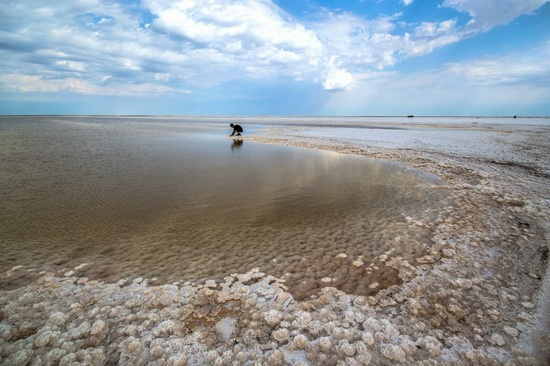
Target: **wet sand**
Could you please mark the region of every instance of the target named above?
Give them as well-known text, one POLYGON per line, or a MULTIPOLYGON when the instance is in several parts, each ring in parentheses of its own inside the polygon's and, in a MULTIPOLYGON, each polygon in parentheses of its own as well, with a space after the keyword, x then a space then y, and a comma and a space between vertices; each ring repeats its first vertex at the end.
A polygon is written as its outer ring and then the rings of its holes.
MULTIPOLYGON (((393 124, 374 123, 368 129, 349 125, 336 128, 293 126, 282 132, 279 128, 244 139, 268 143, 293 145, 396 161, 439 176, 455 201, 435 218, 428 220, 420 216, 407 218, 411 228, 429 226, 433 231, 432 244, 425 256, 413 260, 381 255, 379 264, 397 272, 402 282, 370 296, 350 295, 331 287, 323 287, 321 296, 308 301, 295 301, 282 280, 257 271, 227 276, 223 283, 152 285, 141 279, 110 284, 76 276, 80 268, 68 269, 62 274, 44 273, 38 281, 14 290, 0 292, 0 358, 4 364, 143 364, 174 365, 197 364, 326 364, 491 364, 546 365, 550 359, 550 280, 548 266, 548 250, 550 202, 550 127, 546 125, 527 125, 490 123, 425 124, 400 122, 393 124)), ((17 275, 17 268, 4 275, 17 275)))

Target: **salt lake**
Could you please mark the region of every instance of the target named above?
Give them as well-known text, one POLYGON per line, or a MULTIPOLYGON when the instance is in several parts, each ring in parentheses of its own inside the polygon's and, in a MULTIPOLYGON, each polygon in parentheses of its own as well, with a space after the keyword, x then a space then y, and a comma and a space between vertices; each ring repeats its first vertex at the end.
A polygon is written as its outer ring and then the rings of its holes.
POLYGON ((42 270, 54 271, 63 268, 71 268, 83 263, 79 275, 111 282, 126 278, 143 277, 156 284, 180 281, 200 282, 210 279, 219 280, 232 273, 242 273, 254 268, 284 279, 290 291, 298 299, 315 295, 321 287, 332 286, 352 294, 366 295, 400 282, 396 270, 380 264, 380 259, 402 256, 407 259, 422 257, 430 247, 432 232, 429 224, 450 201, 437 178, 395 163, 311 149, 263 144, 247 141, 247 135, 268 127, 247 120, 243 139, 229 139, 229 121, 224 119, 161 117, 16 117, 2 116, 0 120, 0 188, 3 206, 0 215, 1 273, 21 264, 27 270, 0 283, 2 288, 13 288, 29 282, 42 270))

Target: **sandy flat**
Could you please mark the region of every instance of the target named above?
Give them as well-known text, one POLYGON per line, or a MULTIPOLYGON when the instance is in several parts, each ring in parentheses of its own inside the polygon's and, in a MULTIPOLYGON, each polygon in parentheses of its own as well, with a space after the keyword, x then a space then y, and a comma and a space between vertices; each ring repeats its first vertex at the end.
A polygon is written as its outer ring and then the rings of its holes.
POLYGON ((199 286, 182 283, 152 287, 143 280, 110 284, 79 278, 70 270, 62 274, 46 274, 33 284, 10 291, 0 292, 0 361, 12 365, 56 363, 118 364, 249 364, 260 362, 271 365, 402 364, 493 364, 546 365, 550 359, 550 279, 548 265, 550 197, 550 126, 545 124, 482 122, 444 124, 401 121, 395 124, 374 123, 370 126, 306 127, 302 126, 273 129, 246 139, 263 142, 294 145, 396 161, 440 177, 455 200, 434 222, 425 222, 420 218, 410 218, 410 225, 430 225, 434 228, 433 245, 426 256, 411 263, 399 257, 384 258, 384 264, 398 271, 403 284, 385 289, 370 297, 348 295, 328 286, 317 299, 297 303, 286 290, 282 281, 258 271, 228 276, 223 283, 208 282, 199 286))

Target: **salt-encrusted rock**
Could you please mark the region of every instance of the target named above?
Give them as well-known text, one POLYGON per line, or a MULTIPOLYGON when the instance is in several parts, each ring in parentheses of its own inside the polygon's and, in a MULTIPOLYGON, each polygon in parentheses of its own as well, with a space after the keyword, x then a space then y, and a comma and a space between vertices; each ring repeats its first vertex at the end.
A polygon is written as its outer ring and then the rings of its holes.
POLYGON ((382 307, 393 306, 397 304, 397 303, 393 298, 387 297, 383 297, 378 300, 378 304, 382 307))
POLYGON ((400 343, 399 345, 402 350, 403 348, 403 350, 407 356, 411 356, 415 354, 418 350, 416 343, 415 343, 409 339, 403 339, 400 343))
POLYGON ((495 322, 500 322, 501 320, 501 316, 499 311, 495 309, 490 309, 486 312, 490 318, 495 322))
POLYGON ((501 347, 505 345, 506 344, 504 338, 499 334, 496 333, 492 334, 490 338, 490 342, 496 345, 501 347))
POLYGON ((204 287, 209 288, 213 288, 217 287, 217 285, 216 281, 213 280, 209 280, 205 282, 204 287))
POLYGON ((104 334, 108 333, 109 328, 108 325, 105 321, 101 320, 96 320, 92 326, 91 331, 90 330, 91 335, 97 335, 104 334))
POLYGON ((288 340, 290 336, 290 332, 286 329, 282 328, 284 329, 279 329, 273 332, 272 335, 274 339, 281 343, 282 342, 284 342, 288 340))
POLYGON ((379 321, 372 317, 370 317, 363 323, 363 327, 367 330, 371 332, 375 332, 380 331, 381 327, 379 321))
POLYGON ((355 359, 362 365, 369 365, 371 362, 372 358, 371 354, 367 351, 366 351, 358 354, 355 359))
POLYGON ((58 348, 54 348, 47 352, 42 358, 44 360, 53 364, 55 363, 59 363, 59 362, 63 357, 66 353, 66 352, 58 348))
POLYGON ((172 355, 168 358, 167 363, 168 365, 181 366, 185 366, 188 364, 187 359, 187 358, 184 354, 180 353, 177 353, 172 355))
POLYGON ((385 325, 383 329, 383 332, 389 336, 390 338, 392 337, 396 337, 400 335, 400 333, 392 324, 387 321, 384 321, 385 325))
POLYGON ((34 345, 35 347, 40 348, 44 347, 49 344, 52 336, 53 335, 51 331, 41 331, 36 337, 34 341, 34 345))
POLYGON ((91 326, 89 322, 85 321, 86 322, 81 323, 78 327, 70 329, 68 332, 69 338, 74 339, 78 339, 87 337, 91 330, 91 326))
POLYGON ((293 339, 292 344, 292 349, 295 350, 308 350, 310 347, 310 342, 304 335, 300 334, 293 339))
POLYGON ((402 363, 406 362, 406 355, 404 351, 399 346, 391 344, 382 344, 381 347, 381 353, 385 358, 402 363))
POLYGON ((54 326, 58 326, 62 325, 67 322, 69 316, 61 312, 54 312, 49 318, 47 322, 50 325, 54 326))
POLYGON ((423 264, 430 264, 435 262, 435 260, 432 256, 428 255, 421 257, 416 259, 417 262, 423 264))
POLYGON ((164 353, 164 352, 163 348, 159 345, 156 345, 150 348, 152 349, 149 350, 149 354, 153 359, 157 359, 161 357, 164 353))
POLYGON ((364 332, 362 336, 362 340, 366 345, 371 346, 374 344, 374 336, 370 333, 368 332, 364 332))
POLYGON ((349 323, 354 323, 356 320, 356 314, 354 311, 350 310, 346 310, 345 312, 344 310, 344 319, 349 323))
POLYGON ((12 335, 16 333, 16 330, 14 326, 10 324, 2 322, 1 324, 0 322, 0 339, 8 340, 10 339, 12 335))
POLYGON ((344 259, 348 257, 347 254, 343 253, 339 253, 336 257, 337 258, 344 259))
POLYGON ((428 351, 428 353, 432 356, 437 356, 441 354, 441 350, 442 344, 435 337, 429 336, 424 337, 417 340, 417 344, 423 348, 428 351))
MULTIPOLYGON (((250 328, 252 329, 247 329, 242 336, 243 342, 246 346, 252 347, 256 347, 258 345, 258 341, 261 336, 262 335, 260 330, 256 328, 250 328)), ((253 327, 255 325, 249 325, 253 327)))
POLYGON ((272 326, 279 324, 282 318, 282 314, 277 310, 276 309, 272 309, 264 313, 264 318, 267 323, 272 326))
POLYGON ((515 328, 507 326, 504 326, 503 328, 504 332, 510 336, 514 337, 518 337, 519 333, 519 331, 515 328))
POLYGON ((358 296, 356 297, 355 297, 353 302, 355 306, 361 309, 366 310, 367 307, 368 309, 368 305, 367 298, 364 296, 358 296))
POLYGON ((273 365, 283 365, 284 363, 284 357, 283 353, 279 350, 275 350, 268 356, 267 361, 268 359, 268 364, 273 365))
POLYGON ((451 283, 456 286, 465 289, 470 289, 473 287, 473 283, 471 280, 462 278, 458 278, 454 280, 451 283))
POLYGON ((23 366, 28 364, 32 358, 33 352, 34 351, 26 349, 24 350, 20 350, 6 358, 5 363, 7 365, 19 365, 23 366))
POLYGON ((170 320, 165 320, 159 323, 153 330, 153 335, 156 337, 168 337, 171 335, 179 334, 180 333, 181 325, 173 320, 169 319, 170 320))
POLYGON ((312 318, 311 314, 307 312, 300 312, 296 318, 292 323, 292 325, 300 329, 307 328, 311 322, 312 318))
POLYGON ((319 347, 321 351, 326 353, 330 352, 333 346, 333 344, 330 338, 328 337, 321 337, 319 340, 319 347))
POLYGON ((356 350, 354 345, 349 343, 347 340, 342 340, 339 346, 340 351, 345 355, 349 357, 353 356, 355 354, 356 350))
POLYGON ((102 348, 96 348, 92 350, 91 349, 88 353, 89 357, 87 364, 88 363, 92 365, 102 365, 106 364, 107 359, 107 355, 105 354, 105 350, 102 348))
POLYGON ((446 248, 442 250, 443 255, 450 258, 455 256, 456 253, 457 252, 453 249, 446 248))
POLYGON ((462 318, 466 316, 466 311, 457 305, 453 304, 450 304, 447 308, 449 312, 455 314, 457 317, 462 318))
POLYGON ((358 267, 359 267, 363 266, 364 262, 361 260, 356 260, 352 262, 353 266, 358 267))

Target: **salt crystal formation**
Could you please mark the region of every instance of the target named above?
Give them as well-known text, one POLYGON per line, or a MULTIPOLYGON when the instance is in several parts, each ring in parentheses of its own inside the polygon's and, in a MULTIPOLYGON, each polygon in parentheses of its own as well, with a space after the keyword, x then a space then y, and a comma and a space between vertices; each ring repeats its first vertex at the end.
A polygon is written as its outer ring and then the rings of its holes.
MULTIPOLYGON (((154 286, 141 279, 110 284, 77 276, 77 269, 69 269, 63 273, 43 273, 35 283, 0 293, 0 363, 8 365, 88 364, 155 365, 344 365, 546 365, 550 355, 550 333, 548 329, 548 256, 547 223, 550 211, 547 166, 533 165, 527 174, 527 168, 464 157, 451 158, 446 154, 427 153, 417 150, 401 154, 395 151, 374 150, 338 143, 350 152, 395 159, 443 176, 456 202, 432 222, 411 217, 407 224, 416 227, 433 226, 432 244, 420 258, 411 260, 386 252, 374 261, 337 252, 331 256, 356 271, 353 262, 361 260, 364 273, 381 269, 394 271, 403 282, 378 290, 371 296, 348 294, 331 286, 333 277, 323 277, 324 287, 316 298, 297 302, 287 290, 283 280, 256 270, 229 276, 220 282, 207 282, 201 285, 179 284, 154 286)), ((523 145, 524 139, 509 144, 513 147, 532 146, 534 140, 543 157, 550 149, 548 136, 522 133, 530 139, 530 145, 523 145)), ((391 240, 406 241, 405 235, 391 240)), ((13 276, 20 268, 2 276, 13 276)), ((538 150, 531 150, 527 153, 536 155, 538 150)))
MULTIPOLYGON (((11 365, 42 364, 126 364, 130 365, 155 364, 242 364, 260 362, 270 365, 290 364, 335 365, 344 360, 351 364, 411 364, 429 360, 447 363, 461 360, 473 363, 502 363, 514 360, 535 364, 537 360, 527 357, 521 347, 514 348, 520 331, 505 319, 494 320, 467 313, 458 293, 473 286, 486 287, 481 279, 461 282, 445 272, 443 267, 434 270, 440 275, 437 281, 447 284, 434 293, 417 292, 424 286, 418 277, 402 287, 394 286, 368 298, 346 294, 334 288, 326 287, 319 298, 306 302, 295 302, 280 280, 255 270, 245 274, 228 276, 223 283, 196 286, 186 285, 150 286, 140 279, 127 283, 108 284, 67 275, 57 276, 45 273, 35 284, 2 293, 0 339, 2 362, 11 365), (480 320, 497 330, 490 335, 476 330, 481 324, 480 320)), ((389 264, 409 273, 410 265, 394 261, 389 264)), ((481 303, 478 311, 488 313, 490 303, 481 303)), ((424 276, 432 271, 419 268, 424 276)), ((474 301, 475 291, 467 294, 474 301)))

